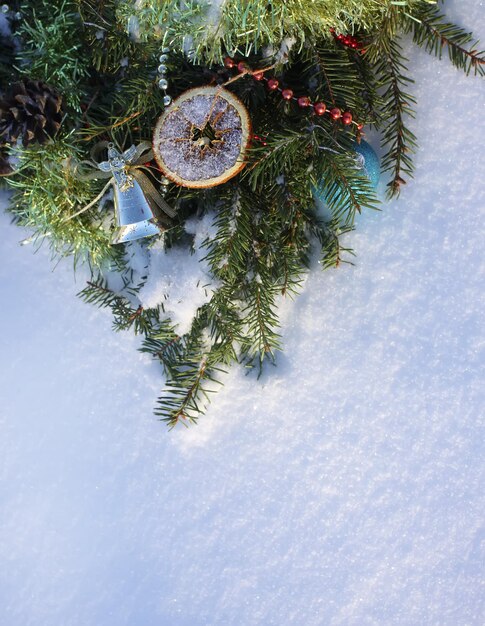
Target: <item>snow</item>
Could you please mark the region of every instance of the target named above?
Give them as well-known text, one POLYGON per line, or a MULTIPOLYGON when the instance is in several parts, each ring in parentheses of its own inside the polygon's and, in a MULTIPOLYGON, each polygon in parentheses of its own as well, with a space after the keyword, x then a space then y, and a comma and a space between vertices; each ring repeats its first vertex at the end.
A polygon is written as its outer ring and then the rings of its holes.
MULTIPOLYGON (((17 244, 29 234, 9 224, 8 216, 1 214, 0 273, 1 296, 0 463, 0 623, 9 626, 305 626, 422 625, 477 626, 484 623, 483 563, 485 558, 483 435, 483 321, 484 231, 483 81, 466 77, 417 50, 410 51, 419 105, 413 128, 421 141, 415 180, 407 185, 399 201, 384 205, 381 213, 365 213, 350 240, 357 254, 356 266, 310 274, 303 295, 284 308, 284 353, 261 380, 234 367, 198 427, 168 432, 150 413, 161 384, 159 368, 136 350, 140 341, 129 333, 112 333, 110 313, 89 307, 73 296, 84 284, 81 270, 74 284, 70 262, 53 267, 46 249, 32 255, 32 247, 17 244)), ((473 26, 483 39, 483 2, 446 3, 448 16, 473 26)))
POLYGON ((148 278, 138 294, 143 308, 153 308, 162 304, 167 315, 176 326, 179 334, 188 332, 198 308, 209 301, 216 285, 212 278, 207 264, 204 260, 208 250, 201 245, 208 238, 212 238, 215 234, 213 224, 215 212, 209 212, 200 218, 194 217, 185 222, 185 231, 194 236, 193 249, 192 253, 187 247, 178 246, 164 250, 163 239, 150 248, 148 278))

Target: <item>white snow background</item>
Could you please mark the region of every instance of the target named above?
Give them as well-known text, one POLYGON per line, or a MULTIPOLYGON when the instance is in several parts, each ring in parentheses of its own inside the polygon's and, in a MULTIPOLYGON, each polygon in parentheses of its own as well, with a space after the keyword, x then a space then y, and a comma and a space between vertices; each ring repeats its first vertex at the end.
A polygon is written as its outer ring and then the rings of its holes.
MULTIPOLYGON (((26 235, 1 214, 0 269, 1 308, 0 447, 0 625, 5 626, 152 626, 481 625, 485 623, 483 579, 485 558, 483 433, 484 185, 484 84, 415 49, 409 51, 419 112, 412 126, 420 140, 415 180, 407 185, 398 201, 382 205, 382 212, 364 214, 350 240, 357 254, 356 266, 323 273, 315 266, 302 295, 284 311, 284 354, 260 381, 235 367, 199 426, 169 432, 151 413, 162 383, 158 367, 137 351, 138 341, 131 333, 112 333, 110 314, 82 303, 74 294, 84 286, 81 273, 75 285, 69 261, 53 270, 47 251, 17 245, 26 235)), ((447 14, 485 39, 483 1, 445 2, 447 14)))

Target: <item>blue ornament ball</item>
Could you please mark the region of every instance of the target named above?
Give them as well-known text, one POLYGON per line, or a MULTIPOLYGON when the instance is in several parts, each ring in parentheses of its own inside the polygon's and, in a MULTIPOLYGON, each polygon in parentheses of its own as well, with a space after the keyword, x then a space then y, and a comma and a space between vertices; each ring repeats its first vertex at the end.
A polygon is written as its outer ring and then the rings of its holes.
MULTIPOLYGON (((356 153, 356 165, 358 169, 362 169, 366 175, 374 189, 377 188, 380 176, 380 165, 379 160, 374 150, 369 143, 362 139, 360 143, 355 143, 353 147, 356 153)), ((326 213, 326 207, 323 195, 323 185, 314 188, 313 194, 317 207, 326 213)))
POLYGON ((357 142, 354 146, 355 152, 360 155, 359 162, 360 167, 363 169, 373 188, 377 188, 380 176, 380 165, 379 160, 374 150, 369 143, 362 139, 359 145, 357 142))

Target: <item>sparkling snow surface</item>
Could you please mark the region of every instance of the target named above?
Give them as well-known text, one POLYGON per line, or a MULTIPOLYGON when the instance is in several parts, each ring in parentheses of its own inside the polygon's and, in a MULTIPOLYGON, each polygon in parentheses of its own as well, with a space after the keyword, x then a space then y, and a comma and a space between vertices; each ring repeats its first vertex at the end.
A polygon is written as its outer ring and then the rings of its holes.
MULTIPOLYGON (((235 367, 200 426, 168 432, 150 413, 161 386, 158 367, 136 350, 139 341, 130 334, 112 333, 110 314, 84 304, 73 295, 84 286, 82 271, 74 285, 70 263, 61 263, 53 273, 47 251, 17 246, 26 234, 0 216, 1 363, 0 396, 0 624, 7 626, 151 626, 482 625, 485 621, 483 580, 485 556, 483 443, 484 179, 484 84, 418 51, 410 52, 420 111, 413 127, 420 140, 416 177, 404 190, 400 200, 383 206, 382 213, 365 213, 350 239, 357 253, 356 266, 322 273, 315 267, 301 296, 283 312, 285 353, 260 381, 235 367)), ((446 3, 448 15, 471 26, 485 39, 482 2, 446 3)))

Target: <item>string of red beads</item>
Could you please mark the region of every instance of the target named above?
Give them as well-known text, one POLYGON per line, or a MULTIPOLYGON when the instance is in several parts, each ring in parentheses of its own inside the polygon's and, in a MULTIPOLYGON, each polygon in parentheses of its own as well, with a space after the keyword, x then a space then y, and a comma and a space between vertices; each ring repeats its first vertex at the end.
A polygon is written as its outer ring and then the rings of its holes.
POLYGON ((335 29, 331 27, 330 31, 336 40, 343 45, 359 51, 363 54, 365 51, 363 43, 361 42, 355 37, 351 35, 337 34, 335 33, 335 29))
POLYGON ((343 111, 337 107, 328 108, 324 102, 312 102, 309 96, 302 96, 296 97, 292 89, 288 88, 281 88, 279 82, 276 78, 267 78, 264 74, 264 70, 252 70, 246 62, 242 61, 237 62, 230 57, 226 57, 224 61, 225 67, 229 69, 237 68, 240 73, 245 73, 251 75, 258 81, 265 80, 268 90, 274 92, 278 91, 284 100, 296 102, 299 107, 311 109, 312 113, 318 116, 322 116, 327 113, 334 122, 341 121, 343 125, 347 126, 354 123, 360 131, 364 126, 354 121, 350 111, 343 111))

